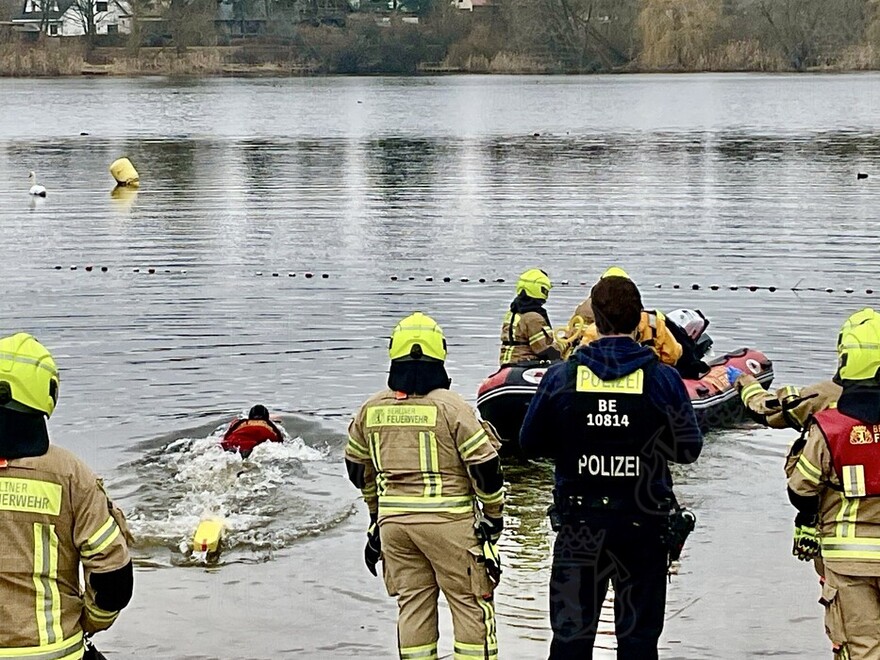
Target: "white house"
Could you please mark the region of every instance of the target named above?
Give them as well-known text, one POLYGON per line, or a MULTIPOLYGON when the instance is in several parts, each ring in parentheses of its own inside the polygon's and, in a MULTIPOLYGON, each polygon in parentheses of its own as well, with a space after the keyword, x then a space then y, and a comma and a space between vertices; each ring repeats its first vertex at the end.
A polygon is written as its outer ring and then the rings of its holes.
POLYGON ((12 18, 14 29, 27 32, 45 31, 49 36, 85 36, 88 14, 91 12, 97 34, 127 34, 131 32, 131 15, 130 8, 126 0, 24 0, 21 14, 12 18))

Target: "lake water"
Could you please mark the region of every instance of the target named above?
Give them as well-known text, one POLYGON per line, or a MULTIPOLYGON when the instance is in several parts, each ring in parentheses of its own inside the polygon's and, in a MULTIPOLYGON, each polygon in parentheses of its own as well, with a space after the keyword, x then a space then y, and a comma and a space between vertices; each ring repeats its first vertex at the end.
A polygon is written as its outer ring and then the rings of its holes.
MULTIPOLYGON (((360 563, 365 516, 340 462, 346 420, 368 394, 384 386, 387 337, 397 319, 417 309, 432 314, 447 331, 452 385, 472 401, 478 384, 495 367, 498 329, 519 271, 543 266, 556 282, 548 307, 553 322, 562 325, 606 266, 622 265, 640 286, 647 305, 666 310, 697 306, 711 318, 716 350, 754 346, 774 359, 778 384, 814 382, 831 376, 836 332, 846 315, 876 300, 880 190, 880 75, 719 75, 548 77, 349 78, 174 81, 159 79, 0 80, 0 277, 4 283, 0 319, 3 332, 30 330, 53 351, 62 371, 62 399, 50 426, 54 441, 75 451, 99 471, 130 516, 138 538, 137 595, 115 627, 95 640, 115 658, 394 657, 396 606, 360 563), (258 401, 282 415, 293 441, 282 447, 261 449, 245 467, 214 450, 208 437, 223 422, 258 401), (213 568, 185 559, 176 548, 205 509, 230 515, 233 545, 213 568), (123 154, 135 163, 143 182, 137 194, 113 194, 108 165, 123 154), (27 196, 29 169, 50 192, 44 201, 27 196)), ((793 510, 787 502, 781 461, 793 434, 747 427, 712 433, 699 463, 676 472, 680 496, 700 518, 679 575, 672 580, 662 654, 665 658, 825 657, 827 651, 813 570, 790 556, 793 510)), ((550 495, 546 469, 511 469, 507 568, 498 603, 502 658, 546 657, 549 530, 542 514, 550 495)), ((447 621, 442 648, 452 647, 447 621)))

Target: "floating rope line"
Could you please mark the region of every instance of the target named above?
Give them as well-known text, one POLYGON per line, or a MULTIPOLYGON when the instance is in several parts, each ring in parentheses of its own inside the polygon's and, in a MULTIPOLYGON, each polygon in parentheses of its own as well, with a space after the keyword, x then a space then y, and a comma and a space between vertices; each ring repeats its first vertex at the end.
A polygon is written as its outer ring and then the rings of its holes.
MULTIPOLYGON (((673 283, 655 283, 652 288, 659 289, 703 291, 784 292, 807 292, 857 294, 872 295, 880 291, 872 288, 840 287, 827 287, 801 286, 803 278, 792 287, 768 285, 714 284, 707 285, 696 283, 689 284, 673 283)), ((502 284, 509 281, 502 277, 489 278, 485 277, 478 278, 443 276, 406 276, 390 275, 389 281, 397 283, 407 282, 481 284, 502 284)), ((104 272, 124 270, 136 274, 188 274, 187 269, 176 269, 149 267, 109 267, 105 265, 99 266, 89 264, 84 266, 74 265, 69 266, 70 271, 82 270, 88 272, 97 271, 104 272)), ((331 279, 331 274, 326 272, 264 271, 252 271, 252 276, 259 277, 321 279, 331 279)), ((555 283, 560 286, 578 286, 583 287, 592 286, 594 282, 561 280, 555 283)), ((61 265, 56 265, 52 268, 57 271, 65 270, 61 265)))

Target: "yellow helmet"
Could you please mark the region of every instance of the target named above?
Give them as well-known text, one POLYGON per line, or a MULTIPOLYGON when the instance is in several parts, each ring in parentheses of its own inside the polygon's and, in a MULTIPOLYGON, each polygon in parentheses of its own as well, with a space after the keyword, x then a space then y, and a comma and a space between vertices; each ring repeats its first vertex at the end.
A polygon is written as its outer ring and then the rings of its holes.
POLYGON ((389 348, 389 355, 391 360, 406 359, 418 359, 423 356, 444 362, 447 354, 447 346, 445 337, 441 328, 432 318, 420 312, 416 312, 400 321, 392 332, 389 348))
POLYGON ((871 308, 865 308, 851 315, 844 323, 838 336, 837 348, 839 365, 835 380, 839 381, 846 380, 853 381, 874 379, 880 369, 880 315, 871 308))
POLYGON ((55 362, 48 350, 31 335, 24 332, 0 339, 0 405, 28 412, 39 411, 50 417, 54 409, 58 398, 60 381, 55 362))
POLYGON ((523 273, 518 280, 516 290, 517 294, 524 292, 529 297, 541 300, 547 300, 552 284, 550 279, 546 272, 540 269, 529 269, 523 273))
POLYGON ((621 268, 616 266, 612 266, 605 271, 601 276, 600 279, 603 279, 607 277, 622 277, 627 279, 631 279, 627 273, 621 268))

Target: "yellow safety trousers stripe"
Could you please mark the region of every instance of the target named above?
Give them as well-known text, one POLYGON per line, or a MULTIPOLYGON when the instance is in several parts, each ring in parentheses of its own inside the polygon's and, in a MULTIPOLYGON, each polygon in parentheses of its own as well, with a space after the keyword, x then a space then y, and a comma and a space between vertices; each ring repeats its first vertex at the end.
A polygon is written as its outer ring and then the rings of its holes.
POLYGON ((380 512, 389 513, 411 513, 415 512, 438 513, 467 513, 473 511, 473 498, 469 496, 449 497, 391 496, 379 494, 379 506, 380 512))
POLYGON ((83 634, 81 631, 69 638, 52 644, 30 647, 0 648, 0 658, 15 658, 29 660, 77 660, 83 656, 83 634))
POLYGON ((112 516, 108 516, 108 518, 105 522, 85 543, 80 549, 81 556, 87 558, 95 555, 101 552, 109 546, 120 534, 120 529, 112 516))
POLYGON ((425 660, 437 660, 438 656, 437 645, 436 641, 429 644, 417 646, 405 647, 400 647, 400 656, 401 660, 408 660, 412 659, 425 660))
POLYGON ((61 601, 57 583, 58 561, 58 538, 53 524, 34 523, 34 553, 33 580, 35 588, 35 609, 40 645, 43 646, 53 644, 62 639, 63 635, 61 624, 61 601))
POLYGON ((812 464, 802 453, 796 465, 799 472, 808 480, 816 484, 820 483, 822 474, 820 469, 812 464))
POLYGON ((368 448, 363 446, 349 435, 347 446, 347 450, 354 456, 361 459, 366 459, 370 458, 370 452, 368 448))
POLYGON ((747 405, 750 399, 756 395, 765 392, 763 388, 760 383, 752 383, 743 388, 741 392, 741 399, 744 404, 747 405))
POLYGON ((488 436, 485 430, 481 428, 481 429, 465 440, 458 446, 459 452, 462 458, 466 458, 475 452, 483 443, 488 442, 488 436))

